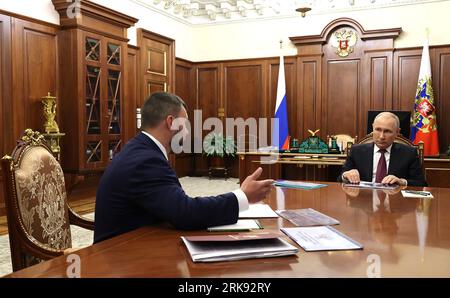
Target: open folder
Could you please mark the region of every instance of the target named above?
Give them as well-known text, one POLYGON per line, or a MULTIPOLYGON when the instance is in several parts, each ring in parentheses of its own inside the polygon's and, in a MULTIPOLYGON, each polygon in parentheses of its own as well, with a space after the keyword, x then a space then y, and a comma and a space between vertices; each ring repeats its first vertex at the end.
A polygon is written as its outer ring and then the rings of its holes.
POLYGON ((227 261, 255 258, 260 258, 284 256, 296 254, 298 249, 279 237, 280 235, 273 233, 236 233, 238 234, 226 235, 190 236, 182 236, 181 238, 188 250, 193 262, 204 262, 227 261))

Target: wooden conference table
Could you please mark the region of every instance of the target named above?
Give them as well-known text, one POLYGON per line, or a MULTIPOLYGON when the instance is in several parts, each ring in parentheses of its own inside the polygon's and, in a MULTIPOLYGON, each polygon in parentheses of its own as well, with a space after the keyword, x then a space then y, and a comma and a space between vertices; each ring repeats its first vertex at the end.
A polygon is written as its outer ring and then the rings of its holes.
MULTIPOLYGON (((376 191, 350 188, 345 189, 339 183, 327 183, 327 187, 314 190, 274 189, 266 201, 274 210, 282 209, 312 208, 340 220, 340 224, 334 227, 364 245, 364 250, 342 251, 306 252, 299 248, 299 252, 295 256, 210 263, 193 263, 185 247, 180 239, 180 235, 204 235, 207 231, 177 231, 166 226, 144 227, 77 251, 81 259, 81 277, 366 277, 368 271, 372 270, 376 260, 380 261, 379 270, 381 277, 450 277, 450 188, 427 188, 434 194, 434 199, 406 199, 399 193, 386 195, 381 191, 376 191)), ((66 260, 67 256, 62 256, 11 274, 7 277, 64 277, 69 264, 66 260)), ((260 219, 266 231, 293 225, 281 218, 260 219)))

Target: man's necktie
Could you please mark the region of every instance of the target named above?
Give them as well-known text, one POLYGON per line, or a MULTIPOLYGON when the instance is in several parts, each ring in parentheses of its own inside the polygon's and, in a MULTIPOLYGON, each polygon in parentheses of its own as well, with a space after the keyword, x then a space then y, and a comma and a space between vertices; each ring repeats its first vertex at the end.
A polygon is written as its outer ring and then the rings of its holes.
POLYGON ((384 155, 386 151, 385 149, 380 149, 379 151, 381 155, 379 160, 376 172, 376 177, 375 182, 380 183, 387 174, 387 169, 385 155, 384 155))

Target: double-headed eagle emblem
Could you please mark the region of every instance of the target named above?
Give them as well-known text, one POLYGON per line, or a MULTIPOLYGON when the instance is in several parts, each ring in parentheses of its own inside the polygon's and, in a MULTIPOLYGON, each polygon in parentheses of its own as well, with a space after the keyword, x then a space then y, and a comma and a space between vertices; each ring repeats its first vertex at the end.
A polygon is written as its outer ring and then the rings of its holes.
POLYGON ((345 57, 349 55, 349 54, 353 52, 355 44, 356 44, 358 37, 356 33, 353 29, 347 28, 341 28, 333 33, 330 38, 330 43, 332 47, 337 48, 335 52, 341 57, 345 57))

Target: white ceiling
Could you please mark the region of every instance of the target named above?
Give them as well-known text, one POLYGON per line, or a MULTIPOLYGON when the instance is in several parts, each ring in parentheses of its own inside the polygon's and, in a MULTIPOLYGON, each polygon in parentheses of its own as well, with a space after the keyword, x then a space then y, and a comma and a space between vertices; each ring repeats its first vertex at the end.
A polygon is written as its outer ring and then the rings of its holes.
POLYGON ((376 9, 395 6, 419 4, 431 2, 447 1, 449 0, 131 0, 145 7, 166 15, 186 24, 192 25, 199 24, 205 24, 226 23, 240 21, 259 19, 289 17, 301 16, 300 14, 294 10, 300 7, 308 7, 312 9, 306 13, 306 17, 310 15, 322 14, 365 9, 376 9))

